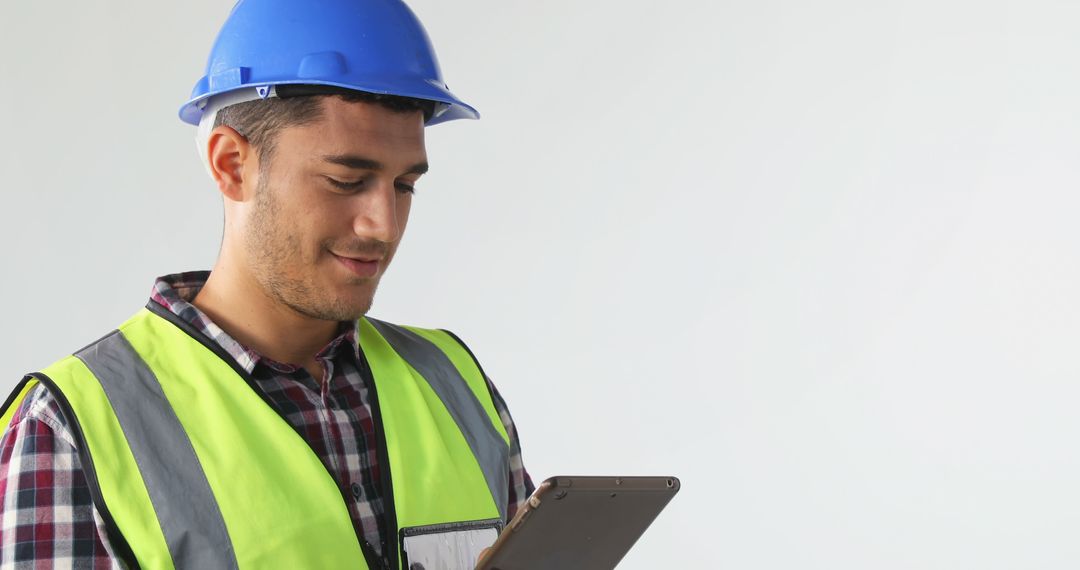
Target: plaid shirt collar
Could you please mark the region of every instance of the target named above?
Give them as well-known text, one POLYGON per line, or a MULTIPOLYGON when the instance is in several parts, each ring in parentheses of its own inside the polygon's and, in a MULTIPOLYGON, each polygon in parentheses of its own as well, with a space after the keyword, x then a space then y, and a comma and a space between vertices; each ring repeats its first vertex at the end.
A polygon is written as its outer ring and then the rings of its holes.
MULTIPOLYGON (((241 344, 210 320, 208 316, 191 303, 205 284, 210 275, 210 271, 194 271, 161 276, 156 281, 150 298, 190 324, 222 347, 248 374, 252 374, 258 364, 263 364, 278 372, 290 373, 299 369, 301 365, 274 361, 241 344)), ((339 325, 339 334, 316 355, 317 358, 336 359, 341 346, 351 347, 350 353, 359 361, 358 330, 359 322, 342 321, 339 325)))

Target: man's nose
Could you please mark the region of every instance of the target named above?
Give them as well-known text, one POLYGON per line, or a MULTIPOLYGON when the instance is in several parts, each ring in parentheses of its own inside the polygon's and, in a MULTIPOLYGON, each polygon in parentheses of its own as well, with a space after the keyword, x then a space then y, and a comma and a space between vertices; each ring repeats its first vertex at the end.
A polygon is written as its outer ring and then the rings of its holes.
POLYGON ((354 218, 354 233, 359 237, 376 240, 387 243, 391 243, 399 239, 400 229, 397 217, 397 204, 398 196, 393 181, 379 181, 366 192, 362 194, 362 198, 357 205, 357 211, 354 218))

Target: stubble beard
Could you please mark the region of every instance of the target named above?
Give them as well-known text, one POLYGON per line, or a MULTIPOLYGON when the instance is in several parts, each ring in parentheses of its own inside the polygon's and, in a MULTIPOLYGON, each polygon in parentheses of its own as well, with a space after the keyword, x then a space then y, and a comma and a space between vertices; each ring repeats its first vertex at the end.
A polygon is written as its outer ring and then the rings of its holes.
MULTIPOLYGON (((317 259, 305 259, 301 236, 293 232, 282 212, 281 206, 268 182, 269 177, 263 172, 256 189, 252 214, 245 237, 245 244, 253 275, 268 296, 275 301, 306 317, 330 321, 355 321, 367 313, 371 308, 378 281, 373 282, 371 294, 355 302, 337 297, 318 288, 313 273, 317 259)), ((319 251, 327 250, 330 243, 323 243, 319 251)))

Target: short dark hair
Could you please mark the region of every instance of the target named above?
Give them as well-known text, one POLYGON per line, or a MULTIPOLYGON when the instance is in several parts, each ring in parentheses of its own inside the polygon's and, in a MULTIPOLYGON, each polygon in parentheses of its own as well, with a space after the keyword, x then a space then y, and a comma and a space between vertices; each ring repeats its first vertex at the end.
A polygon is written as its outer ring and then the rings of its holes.
POLYGON ((399 113, 423 112, 425 122, 432 116, 436 104, 432 101, 394 95, 379 94, 329 87, 305 85, 284 85, 277 88, 278 96, 231 105, 220 110, 216 116, 214 126, 224 125, 232 128, 245 137, 258 154, 263 167, 269 163, 275 148, 276 135, 284 128, 308 124, 317 121, 322 115, 321 100, 326 97, 337 97, 348 102, 361 102, 372 103, 399 113))

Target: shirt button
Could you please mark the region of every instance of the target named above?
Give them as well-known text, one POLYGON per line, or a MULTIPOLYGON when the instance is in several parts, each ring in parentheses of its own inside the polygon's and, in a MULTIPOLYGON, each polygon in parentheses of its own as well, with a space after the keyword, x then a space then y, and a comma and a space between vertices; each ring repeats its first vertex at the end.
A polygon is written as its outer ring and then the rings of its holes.
POLYGON ((362 494, 362 490, 360 485, 356 483, 352 483, 350 487, 351 492, 355 499, 360 499, 362 494))

